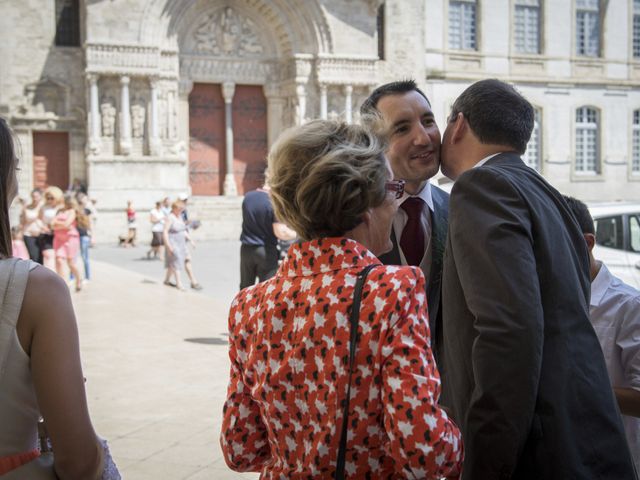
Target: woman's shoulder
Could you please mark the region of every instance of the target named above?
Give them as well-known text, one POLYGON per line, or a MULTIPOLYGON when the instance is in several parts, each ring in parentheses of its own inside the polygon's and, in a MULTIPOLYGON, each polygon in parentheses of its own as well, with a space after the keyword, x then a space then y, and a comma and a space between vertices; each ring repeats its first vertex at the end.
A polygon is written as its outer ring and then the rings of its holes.
POLYGON ((424 283, 425 279, 424 274, 420 268, 413 266, 379 265, 373 269, 369 275, 374 278, 378 277, 394 283, 398 285, 414 286, 420 283, 424 283))

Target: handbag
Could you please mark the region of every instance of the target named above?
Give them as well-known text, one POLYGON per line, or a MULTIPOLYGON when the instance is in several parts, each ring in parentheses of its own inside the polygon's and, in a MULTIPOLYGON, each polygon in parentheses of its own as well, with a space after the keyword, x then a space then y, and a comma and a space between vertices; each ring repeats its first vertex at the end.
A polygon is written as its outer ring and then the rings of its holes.
POLYGON ((377 265, 368 265, 359 272, 354 289, 354 296, 350 319, 349 365, 349 371, 348 384, 345 404, 343 414, 343 419, 336 468, 335 480, 344 480, 345 476, 345 467, 347 434, 351 383, 354 367, 357 342, 357 332, 359 319, 360 307, 363 285, 370 270, 377 265))

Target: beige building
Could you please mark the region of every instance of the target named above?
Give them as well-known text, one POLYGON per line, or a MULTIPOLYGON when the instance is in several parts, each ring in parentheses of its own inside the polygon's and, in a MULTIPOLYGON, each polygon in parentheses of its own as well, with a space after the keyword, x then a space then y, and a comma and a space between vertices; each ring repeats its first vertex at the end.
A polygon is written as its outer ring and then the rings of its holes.
POLYGON ((22 165, 20 184, 23 195, 33 187, 53 184, 66 187, 75 177, 87 183, 101 213, 99 238, 110 240, 125 229, 125 201, 132 200, 144 222, 154 200, 187 192, 193 195, 191 211, 204 219, 203 236, 235 238, 239 227, 239 207, 242 193, 261 184, 267 148, 284 128, 317 117, 357 121, 359 104, 376 84, 403 77, 415 77, 430 97, 441 128, 451 102, 469 83, 493 76, 514 83, 538 107, 538 121, 527 160, 561 190, 589 201, 640 200, 640 2, 585 0, 223 0, 0 0, 0 114, 8 118, 20 141, 22 165))

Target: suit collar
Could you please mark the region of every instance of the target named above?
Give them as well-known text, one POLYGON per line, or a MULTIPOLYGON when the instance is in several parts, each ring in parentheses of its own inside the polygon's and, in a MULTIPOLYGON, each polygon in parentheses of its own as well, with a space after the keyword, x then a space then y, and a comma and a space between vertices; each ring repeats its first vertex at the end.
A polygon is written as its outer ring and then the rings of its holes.
POLYGON ((412 197, 418 197, 422 199, 432 212, 434 211, 434 206, 432 194, 432 189, 431 182, 427 181, 421 191, 416 195, 409 195, 405 190, 405 193, 401 199, 399 204, 401 204, 409 198, 412 197))

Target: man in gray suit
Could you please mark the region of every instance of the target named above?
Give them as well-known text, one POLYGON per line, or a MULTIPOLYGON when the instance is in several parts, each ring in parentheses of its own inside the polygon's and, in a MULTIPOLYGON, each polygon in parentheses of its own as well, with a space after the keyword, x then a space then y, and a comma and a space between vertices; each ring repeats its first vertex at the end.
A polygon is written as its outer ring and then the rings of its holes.
POLYGON ((462 431, 465 447, 464 480, 507 479, 635 479, 635 473, 599 343, 589 320, 589 261, 582 234, 562 196, 521 159, 533 128, 533 107, 513 87, 497 80, 483 80, 468 87, 454 103, 442 141, 442 167, 445 174, 456 181, 450 197, 449 232, 444 256, 443 279, 444 351, 448 375, 442 379, 454 417, 462 431))
POLYGON ((448 194, 437 187, 430 184, 428 180, 438 172, 440 165, 440 134, 429 100, 412 79, 385 84, 375 89, 360 108, 361 114, 365 115, 375 113, 381 115, 389 130, 389 146, 386 153, 396 179, 405 180, 405 192, 394 220, 391 237, 393 250, 379 258, 383 263, 389 265, 408 265, 419 266, 425 273, 432 347, 436 361, 442 374, 440 344, 442 325, 440 308, 441 292, 442 258, 447 230, 448 194))

